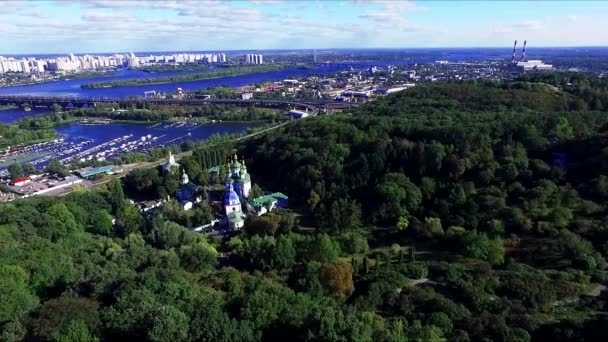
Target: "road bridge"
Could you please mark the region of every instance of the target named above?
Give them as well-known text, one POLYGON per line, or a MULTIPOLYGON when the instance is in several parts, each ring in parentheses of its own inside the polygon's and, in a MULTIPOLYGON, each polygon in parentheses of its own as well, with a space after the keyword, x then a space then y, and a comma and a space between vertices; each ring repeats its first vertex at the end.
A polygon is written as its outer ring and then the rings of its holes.
POLYGON ((321 67, 335 68, 348 69, 352 68, 355 69, 368 69, 374 67, 382 67, 382 64, 361 63, 337 62, 329 62, 325 63, 320 63, 316 66, 321 67))
POLYGON ((51 107, 54 105, 59 105, 65 108, 81 108, 94 107, 100 103, 117 103, 121 105, 141 105, 145 104, 168 105, 191 105, 195 106, 209 104, 262 107, 269 108, 299 108, 304 109, 312 113, 317 114, 320 109, 341 109, 355 107, 357 103, 339 102, 326 100, 314 101, 295 101, 275 100, 253 99, 198 99, 194 98, 166 99, 136 97, 130 98, 112 98, 104 97, 100 98, 78 97, 54 96, 32 96, 10 95, 0 95, 0 105, 5 105, 12 104, 20 106, 39 107, 51 107))

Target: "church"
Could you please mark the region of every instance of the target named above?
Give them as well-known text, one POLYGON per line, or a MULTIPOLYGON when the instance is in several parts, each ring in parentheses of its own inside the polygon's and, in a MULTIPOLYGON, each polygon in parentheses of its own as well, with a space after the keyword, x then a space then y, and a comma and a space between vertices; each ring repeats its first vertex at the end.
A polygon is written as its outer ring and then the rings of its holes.
POLYGON ((235 153, 234 159, 230 166, 225 182, 226 192, 224 199, 224 206, 226 217, 224 222, 224 226, 231 230, 243 228, 246 215, 243 213, 242 208, 241 199, 245 200, 248 199, 251 189, 251 178, 247 171, 247 170, 244 160, 240 163, 235 153))
POLYGON ((241 197, 248 199, 251 189, 251 178, 247 171, 245 161, 239 162, 236 153, 233 161, 230 165, 230 169, 226 182, 231 179, 234 183, 234 188, 237 194, 241 197))
MULTIPOLYGON (((251 198, 252 181, 244 160, 239 161, 236 153, 228 166, 224 184, 224 188, 223 201, 217 204, 221 205, 225 215, 219 222, 220 229, 227 231, 232 231, 240 229, 245 225, 246 214, 243 210, 244 206, 249 213, 259 216, 269 212, 276 208, 282 208, 287 206, 287 196, 280 193, 275 193, 255 198, 251 198)), ((201 187, 190 181, 188 174, 182 169, 180 185, 176 192, 176 198, 179 202, 182 209, 187 210, 192 209, 194 204, 202 201, 200 194, 201 187)), ((170 154, 167 162, 162 167, 164 175, 179 173, 180 165, 176 162, 174 156, 170 154)), ((210 169, 210 176, 213 172, 214 176, 219 178, 220 166, 210 169)))
POLYGON ((175 161, 175 158, 171 152, 169 152, 169 157, 167 161, 162 165, 163 174, 166 175, 170 173, 174 172, 179 169, 180 165, 175 161))
POLYGON ((199 193, 199 186, 196 184, 191 182, 188 176, 185 171, 182 172, 181 183, 180 187, 176 193, 176 198, 179 202, 182 209, 187 210, 191 209, 194 203, 198 203, 202 201, 202 199, 199 193))

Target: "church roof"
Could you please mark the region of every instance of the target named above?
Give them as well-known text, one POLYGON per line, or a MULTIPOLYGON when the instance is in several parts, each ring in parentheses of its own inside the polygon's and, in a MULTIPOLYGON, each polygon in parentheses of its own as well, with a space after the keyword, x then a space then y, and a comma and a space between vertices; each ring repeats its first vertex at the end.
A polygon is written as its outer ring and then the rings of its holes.
POLYGON ((288 197, 280 192, 275 192, 277 193, 274 193, 258 197, 252 200, 252 203, 254 207, 258 207, 267 205, 275 201, 277 201, 281 199, 288 199, 288 197))
POLYGON ((169 171, 173 167, 179 167, 179 164, 175 162, 175 159, 171 152, 169 152, 169 157, 167 161, 168 162, 165 162, 163 166, 164 170, 169 171))
POLYGON ((284 194, 280 192, 275 192, 270 195, 277 199, 289 199, 287 198, 289 197, 284 194))
POLYGON ((189 191, 193 193, 197 191, 199 187, 198 185, 191 182, 189 182, 187 183, 182 185, 181 189, 189 191))
POLYGON ((276 201, 276 199, 270 195, 263 195, 265 196, 258 197, 252 200, 253 206, 257 207, 267 205, 275 201, 276 201))
POLYGON ((232 223, 239 223, 244 221, 244 215, 241 213, 233 212, 235 213, 229 213, 227 216, 228 221, 232 223))
POLYGON ((237 202, 237 201, 240 202, 240 199, 238 195, 234 190, 234 189, 231 184, 229 187, 229 189, 226 193, 224 198, 225 204, 237 202))
POLYGON ((168 171, 173 167, 179 167, 179 164, 174 162, 171 162, 167 161, 163 166, 164 169, 168 171))
POLYGON ((242 164, 236 160, 232 163, 231 162, 230 168, 233 169, 240 169, 242 166, 242 164))
POLYGON ((236 154, 234 155, 234 159, 230 166, 231 170, 234 170, 239 169, 244 166, 238 161, 238 158, 236 154))
POLYGON ((240 174, 240 180, 246 182, 251 180, 251 178, 247 171, 246 167, 243 167, 243 168, 240 174))
POLYGON ((251 179, 250 175, 248 174, 241 174, 241 176, 239 177, 234 177, 236 178, 236 182, 240 183, 244 183, 250 181, 251 179))

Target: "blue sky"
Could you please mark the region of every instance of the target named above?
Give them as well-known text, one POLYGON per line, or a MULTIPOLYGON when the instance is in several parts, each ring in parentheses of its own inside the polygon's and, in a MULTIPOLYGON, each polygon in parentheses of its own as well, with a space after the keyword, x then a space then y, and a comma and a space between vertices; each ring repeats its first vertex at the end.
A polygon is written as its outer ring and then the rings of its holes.
POLYGON ((608 46, 608 1, 424 1, 386 0, 316 0, 172 1, 118 0, 37 1, 0 0, 0 54, 90 52, 265 49, 330 48, 352 48, 481 47, 511 46, 513 39, 524 40, 535 46, 608 46))

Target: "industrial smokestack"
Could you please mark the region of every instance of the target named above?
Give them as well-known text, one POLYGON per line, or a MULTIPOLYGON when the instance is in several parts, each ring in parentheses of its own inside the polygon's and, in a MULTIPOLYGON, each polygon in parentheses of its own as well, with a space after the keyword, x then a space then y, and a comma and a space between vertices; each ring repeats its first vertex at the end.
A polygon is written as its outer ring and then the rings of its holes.
POLYGON ((513 48, 512 57, 512 63, 515 63, 516 53, 517 40, 515 40, 513 48))
POLYGON ((526 45, 527 41, 525 39, 522 52, 521 61, 525 61, 525 59, 526 45))

